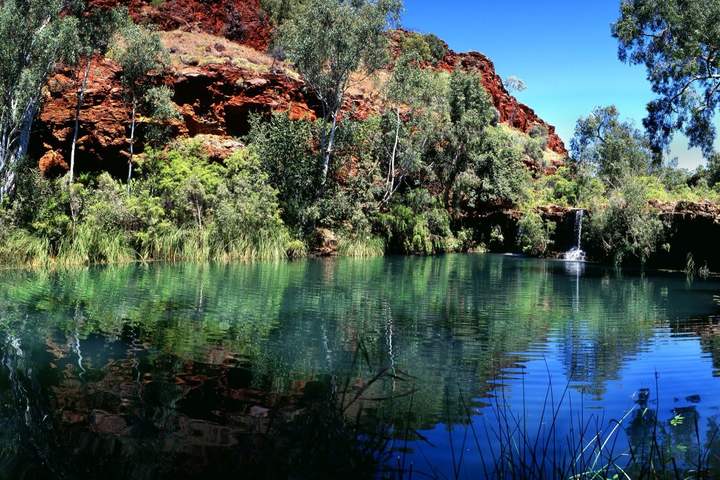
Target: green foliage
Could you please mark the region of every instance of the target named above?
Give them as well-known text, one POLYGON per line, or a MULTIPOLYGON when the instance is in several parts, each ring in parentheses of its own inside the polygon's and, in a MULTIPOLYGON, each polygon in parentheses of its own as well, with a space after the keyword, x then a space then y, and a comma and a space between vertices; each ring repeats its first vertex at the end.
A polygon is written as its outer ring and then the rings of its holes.
POLYGON ((530 182, 531 178, 530 174, 522 160, 522 155, 516 149, 511 140, 500 128, 489 128, 487 132, 483 152, 475 166, 475 174, 479 180, 479 187, 476 191, 478 201, 484 203, 511 203, 516 204, 521 201, 530 182))
POLYGON ((447 100, 448 110, 444 128, 439 132, 440 140, 436 145, 435 171, 444 188, 444 200, 447 207, 455 203, 453 195, 457 177, 479 161, 484 150, 485 129, 497 121, 497 115, 490 98, 482 85, 481 80, 476 74, 457 69, 451 74, 447 100))
POLYGON ((409 32, 402 37, 401 49, 404 55, 416 56, 420 61, 430 63, 434 65, 441 61, 445 57, 448 52, 448 47, 443 41, 436 36, 431 34, 425 35, 414 32, 409 32))
POLYGON ((323 122, 320 123, 320 149, 323 155, 321 183, 325 184, 333 154, 338 124, 338 114, 344 100, 351 74, 359 71, 370 74, 386 64, 388 59, 386 31, 390 23, 398 18, 401 5, 399 0, 360 0, 349 2, 339 2, 335 0, 308 0, 300 5, 279 30, 279 43, 284 49, 289 59, 302 76, 323 107, 323 122))
POLYGON ((644 175, 649 171, 652 157, 645 137, 629 123, 620 120, 618 110, 613 106, 595 109, 588 117, 578 120, 571 144, 572 156, 579 167, 587 167, 609 186, 618 186, 626 176, 644 175))
POLYGON ((720 47, 720 36, 718 32, 718 19, 720 15, 720 2, 705 0, 637 0, 621 2, 620 17, 613 27, 613 35, 619 40, 619 59, 635 64, 644 64, 653 90, 659 97, 648 104, 648 116, 645 121, 657 161, 661 159, 662 153, 670 144, 674 131, 682 130, 690 140, 690 146, 701 147, 707 157, 713 152, 716 129, 713 122, 720 97, 720 60, 715 53, 720 47))
POLYGON ((150 151, 143 168, 153 173, 151 178, 157 191, 164 200, 164 209, 172 214, 175 224, 182 226, 195 226, 201 229, 205 222, 205 218, 217 198, 218 189, 223 180, 226 170, 223 166, 209 161, 202 144, 196 141, 180 142, 175 148, 166 152, 150 151))
POLYGON ((628 179, 621 187, 611 192, 608 205, 604 208, 598 209, 592 212, 589 231, 592 242, 597 250, 603 253, 606 259, 611 260, 618 265, 629 260, 634 260, 643 263, 655 252, 664 235, 664 226, 657 213, 652 210, 648 203, 648 188, 636 179, 628 179))
POLYGON ((241 259, 277 259, 285 257, 290 237, 280 216, 277 192, 269 185, 267 174, 262 170, 259 158, 249 150, 241 150, 227 160, 227 180, 219 187, 212 238, 218 257, 225 261, 241 259))
POLYGON ((291 17, 294 13, 307 0, 260 0, 260 4, 264 12, 276 26, 280 26, 291 17))
POLYGON ((64 179, 52 180, 44 179, 34 170, 23 174, 16 199, 3 223, 8 222, 7 242, 0 252, 0 259, 5 262, 73 264, 118 263, 140 260, 161 260, 228 261, 254 259, 276 259, 306 254, 302 242, 292 242, 280 215, 276 190, 271 187, 256 155, 247 149, 240 150, 222 165, 209 161, 201 144, 187 140, 164 152, 150 151, 140 168, 141 175, 129 191, 119 182, 106 173, 70 186, 64 179))
POLYGON ((169 57, 161 42, 159 35, 155 32, 139 25, 131 24, 126 26, 120 33, 117 43, 110 51, 110 56, 122 67, 120 78, 133 102, 139 99, 152 87, 152 78, 148 75, 152 72, 159 73, 163 71, 169 63, 169 57))
POLYGON ((430 49, 432 58, 437 62, 443 59, 449 53, 449 49, 447 44, 441 39, 437 36, 433 34, 425 34, 423 37, 430 49))
POLYGON ((169 123, 175 120, 179 120, 181 117, 179 112, 172 100, 174 93, 169 87, 165 86, 149 88, 143 98, 145 109, 150 118, 145 127, 145 138, 148 145, 155 147, 164 145, 171 137, 172 129, 169 123))
POLYGON ((385 252, 385 243, 382 238, 371 236, 363 237, 348 235, 341 235, 338 241, 338 254, 342 256, 362 258, 383 256, 385 252))
POLYGON ((118 31, 128 27, 131 21, 126 7, 107 8, 95 6, 83 0, 69 0, 67 10, 78 19, 78 43, 77 60, 86 60, 96 54, 105 54, 109 49, 113 38, 118 31))
POLYGON ((381 124, 382 136, 380 143, 380 150, 382 169, 386 172, 385 189, 382 200, 386 204, 402 186, 403 182, 429 173, 424 158, 428 150, 428 146, 442 129, 447 117, 448 84, 439 74, 419 67, 419 56, 407 53, 399 57, 394 67, 392 75, 386 87, 386 93, 388 109, 384 113, 381 124))
POLYGON ((422 35, 414 32, 411 32, 402 37, 401 48, 403 55, 411 55, 416 57, 423 62, 428 62, 432 60, 432 53, 428 44, 422 35))
MULTIPOLYGON (((116 46, 109 52, 111 57, 122 67, 120 78, 131 106, 128 170, 128 188, 131 181, 135 149, 136 125, 138 109, 144 106, 139 103, 144 98, 148 115, 158 115, 157 121, 164 122, 177 115, 174 111, 170 101, 171 93, 167 88, 154 88, 152 73, 159 74, 169 65, 169 55, 163 46, 159 35, 151 30, 137 24, 130 24, 121 30, 116 46)), ((158 129, 157 125, 151 131, 151 142, 160 143, 165 136, 162 127, 158 129)))
POLYGON ((262 163, 263 169, 268 175, 268 181, 277 190, 283 218, 288 225, 297 226, 301 232, 308 233, 315 221, 311 209, 320 193, 319 176, 320 170, 316 155, 312 151, 313 136, 311 124, 305 121, 291 121, 287 114, 275 114, 268 120, 255 116, 251 122, 251 131, 248 137, 248 141, 262 163))
POLYGON ((382 230, 389 242, 389 247, 393 251, 409 254, 427 255, 458 250, 460 246, 450 227, 450 217, 447 210, 440 203, 437 198, 430 195, 426 190, 419 189, 411 191, 402 199, 402 203, 394 203, 388 212, 380 215, 378 219, 382 230))
POLYGON ((587 209, 596 206, 605 202, 605 196, 606 186, 596 177, 579 171, 573 172, 569 166, 562 166, 555 173, 542 176, 535 181, 532 188, 529 192, 529 204, 535 206, 554 204, 569 207, 573 206, 587 209))
POLYGON ((519 233, 518 244, 522 251, 527 254, 535 256, 541 256, 546 254, 549 248, 552 243, 551 238, 554 233, 557 225, 553 222, 545 220, 535 211, 526 211, 518 223, 519 233))

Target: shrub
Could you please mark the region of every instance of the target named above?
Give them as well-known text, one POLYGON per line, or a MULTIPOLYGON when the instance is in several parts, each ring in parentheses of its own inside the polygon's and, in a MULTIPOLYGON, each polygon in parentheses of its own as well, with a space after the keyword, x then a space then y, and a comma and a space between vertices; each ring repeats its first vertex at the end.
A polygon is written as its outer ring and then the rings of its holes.
POLYGON ((637 179, 628 179, 621 187, 611 193, 607 207, 594 211, 591 218, 590 226, 591 240, 594 247, 605 258, 611 260, 616 264, 621 264, 629 259, 633 259, 643 263, 655 252, 664 235, 664 226, 657 213, 653 211, 648 204, 647 186, 637 179))
POLYGON ((524 213, 518 224, 519 231, 518 240, 518 244, 523 253, 535 256, 541 256, 546 254, 552 242, 551 238, 555 231, 557 225, 553 222, 544 220, 536 211, 529 211, 524 213))
POLYGON ((401 45, 402 53, 417 58, 422 61, 429 62, 433 59, 433 53, 431 50, 430 46, 422 35, 413 32, 407 34, 403 37, 401 45))
POLYGON ((277 259, 286 257, 290 237, 280 215, 280 211, 276 190, 269 185, 267 174, 261 169, 260 161, 254 152, 244 148, 227 160, 228 179, 219 187, 212 231, 212 240, 214 256, 217 260, 226 261, 241 259, 277 259))
POLYGON ((480 186, 477 192, 478 200, 482 203, 508 202, 516 204, 520 202, 524 196, 531 183, 531 176, 522 161, 522 157, 515 145, 512 138, 500 128, 488 128, 483 154, 481 160, 477 165, 475 173, 480 180, 480 186))
POLYGON ((202 229, 206 217, 212 213, 212 209, 218 189, 227 173, 225 167, 219 164, 210 162, 201 143, 192 140, 180 142, 172 149, 166 152, 150 152, 144 168, 149 175, 148 181, 163 200, 164 209, 178 226, 195 226, 202 229))
POLYGON ((297 259, 305 257, 307 254, 307 245, 301 240, 297 239, 293 239, 288 242, 287 247, 287 257, 290 259, 297 259))
POLYGON ((444 59, 449 51, 449 49, 446 43, 434 34, 427 34, 423 36, 425 41, 429 47, 432 57, 436 63, 444 59))
POLYGON ((258 117, 252 118, 251 131, 248 137, 249 143, 261 162, 263 170, 268 173, 268 181, 278 192, 278 197, 282 210, 282 217, 288 225, 297 226, 301 232, 307 233, 311 230, 316 217, 312 211, 312 207, 319 194, 320 162, 311 150, 313 137, 310 123, 303 121, 291 121, 287 114, 275 114, 267 122, 258 117))
POLYGON ((392 250, 409 254, 427 255, 457 250, 461 247, 450 227, 450 217, 448 211, 442 207, 438 198, 431 196, 425 189, 418 189, 410 192, 403 197, 400 202, 393 204, 388 213, 379 215, 378 220, 392 250))

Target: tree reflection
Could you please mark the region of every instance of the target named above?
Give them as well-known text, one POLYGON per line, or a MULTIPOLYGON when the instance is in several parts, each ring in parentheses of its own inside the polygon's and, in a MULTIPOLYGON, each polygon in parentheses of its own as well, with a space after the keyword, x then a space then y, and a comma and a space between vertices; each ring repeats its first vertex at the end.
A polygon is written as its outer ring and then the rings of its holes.
MULTIPOLYGON (((644 349, 660 327, 681 333, 689 312, 708 318, 683 281, 668 277, 623 277, 591 266, 568 273, 565 264, 505 257, 452 255, 432 258, 333 260, 230 266, 171 265, 47 272, 8 271, 0 273, 0 333, 3 364, 0 387, 3 404, 13 406, 2 411, 0 477, 39 457, 44 465, 76 465, 74 473, 112 467, 137 478, 177 471, 208 468, 231 451, 238 465, 249 460, 236 452, 257 455, 257 434, 266 432, 276 411, 283 419, 295 416, 308 389, 326 381, 338 388, 340 377, 357 389, 381 367, 391 372, 373 384, 373 397, 393 400, 375 403, 370 413, 394 432, 428 430, 440 422, 463 425, 469 422, 460 398, 479 410, 500 385, 508 385, 527 374, 525 364, 544 355, 553 355, 558 365, 552 367, 558 383, 566 379, 573 389, 601 398, 627 362, 644 349), (413 396, 401 396, 410 387, 397 379, 406 374, 411 378, 413 396)), ((638 456, 646 451, 647 426, 658 423, 651 404, 637 411, 626 433, 638 456)), ((706 352, 718 353, 715 328, 695 330, 706 352)), ((686 445, 689 435, 675 425, 667 432, 667 443, 686 445)), ((696 422, 689 412, 685 422, 696 422)))

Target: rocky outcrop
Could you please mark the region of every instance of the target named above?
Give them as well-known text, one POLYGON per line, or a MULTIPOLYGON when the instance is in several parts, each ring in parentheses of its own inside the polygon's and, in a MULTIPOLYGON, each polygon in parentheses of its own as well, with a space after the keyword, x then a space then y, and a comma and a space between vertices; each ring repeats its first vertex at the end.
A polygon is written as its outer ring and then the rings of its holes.
MULTIPOLYGON (((293 119, 315 119, 320 112, 319 106, 298 75, 285 65, 265 53, 270 43, 272 29, 257 0, 92 0, 92 4, 105 6, 126 5, 136 22, 151 23, 158 26, 164 44, 171 53, 172 68, 155 82, 172 86, 182 119, 172 125, 174 135, 184 136, 211 135, 230 138, 244 135, 248 130, 250 116, 255 113, 288 112, 293 119)), ((109 59, 98 58, 93 61, 90 80, 80 115, 81 127, 77 153, 77 165, 80 170, 105 170, 120 174, 125 171, 129 131, 129 109, 119 81, 119 67, 109 59)), ((36 139, 30 153, 46 174, 60 174, 67 170, 76 104, 77 76, 75 71, 63 67, 49 80, 45 93, 45 102, 35 127, 36 139)), ((558 154, 551 168, 561 164, 567 152, 555 129, 538 117, 532 109, 520 103, 506 91, 490 60, 478 53, 459 54, 449 50, 447 55, 435 68, 450 70, 460 68, 478 72, 499 113, 500 120, 526 133, 539 126, 548 130, 548 148, 558 154)), ((380 85, 389 72, 381 72, 378 79, 355 78, 344 105, 344 114, 360 120, 382 111, 380 85)), ((146 119, 141 117, 138 124, 142 134, 146 119)), ((400 30, 392 35, 403 35, 400 30)))
POLYGON ((264 52, 269 46, 272 34, 272 25, 260 6, 259 0, 91 0, 92 5, 109 7, 120 5, 127 6, 135 22, 154 25, 164 31, 180 30, 190 32, 202 32, 223 37, 254 48, 264 52))
POLYGON ((713 272, 720 272, 720 250, 713 241, 697 241, 701 239, 707 239, 720 238, 720 205, 706 201, 698 202, 652 202, 653 207, 660 211, 660 215, 666 226, 666 237, 663 242, 670 248, 660 249, 653 259, 653 265, 661 266, 665 268, 682 269, 686 267, 690 254, 696 267, 700 268, 706 266, 713 272))
MULTIPOLYGON (((244 135, 248 132, 250 114, 288 111, 293 119, 314 119, 316 114, 300 80, 290 72, 273 65, 272 59, 255 51, 209 35, 175 31, 162 34, 163 40, 170 50, 173 61, 171 71, 156 82, 172 85, 175 93, 173 100, 177 105, 183 120, 173 125, 175 135, 193 136, 212 135, 230 138, 244 135)), ((118 78, 119 68, 110 59, 94 59, 83 106, 80 113, 81 127, 78 143, 77 162, 81 170, 103 170, 123 172, 125 168, 130 111, 118 78)), ((57 159, 68 158, 73 129, 76 104, 76 75, 72 69, 62 69, 51 78, 46 89, 44 106, 36 124, 36 135, 41 141, 33 145, 32 154, 42 160, 40 166, 44 173, 59 173, 64 165, 57 159)), ((138 127, 142 130, 145 119, 141 117, 138 127)))

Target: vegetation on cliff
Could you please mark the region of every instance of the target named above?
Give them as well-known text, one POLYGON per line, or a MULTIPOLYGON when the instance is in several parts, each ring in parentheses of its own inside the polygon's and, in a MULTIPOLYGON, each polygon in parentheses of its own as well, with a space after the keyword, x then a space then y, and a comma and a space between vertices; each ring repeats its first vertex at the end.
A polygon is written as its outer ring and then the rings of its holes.
MULTIPOLYGON (((669 247, 663 241, 664 226, 650 200, 718 199, 719 163, 715 157, 694 175, 659 157, 657 129, 647 133, 622 120, 615 107, 598 108, 578 121, 569 159, 560 167, 549 149, 554 138, 542 122, 525 132, 511 128, 519 111, 501 112, 480 73, 466 68, 443 68, 451 54, 435 36, 406 33, 388 35, 401 6, 393 1, 363 1, 350 4, 328 0, 264 3, 278 34, 271 49, 278 62, 286 59, 303 81, 309 97, 318 105, 318 118, 260 111, 250 117, 241 145, 219 159, 201 139, 175 138, 174 124, 180 116, 178 95, 163 78, 170 56, 153 28, 132 23, 126 10, 73 2, 73 6, 28 0, 17 0, 0 5, 0 28, 24 21, 31 36, 6 40, 0 47, 5 82, 2 121, 5 132, 0 168, 3 195, 0 219, 0 260, 4 263, 56 263, 77 264, 147 260, 228 261, 302 256, 314 250, 361 256, 393 252, 423 255, 507 246, 502 238, 517 237, 516 249, 532 255, 549 255, 556 225, 542 216, 539 208, 548 205, 589 209, 592 219, 585 233, 594 257, 616 262, 646 262, 658 249, 669 247), (107 53, 119 66, 118 76, 128 108, 126 148, 120 149, 128 169, 116 176, 98 171, 76 171, 74 156, 78 125, 73 133, 69 175, 43 177, 26 153, 31 127, 47 77, 59 64, 76 65, 79 113, 92 56, 107 53), (368 115, 354 115, 347 107, 348 92, 372 73, 381 78, 378 106, 368 115), (519 233, 486 219, 487 211, 515 211, 519 233), (14 53, 43 40, 44 48, 17 58, 14 53)), ((624 6, 614 32, 634 61, 648 59, 638 33, 647 12, 624 6)), ((701 139, 711 139, 714 132, 693 127, 701 139)), ((661 51, 674 56, 677 50, 669 47, 661 51)))

